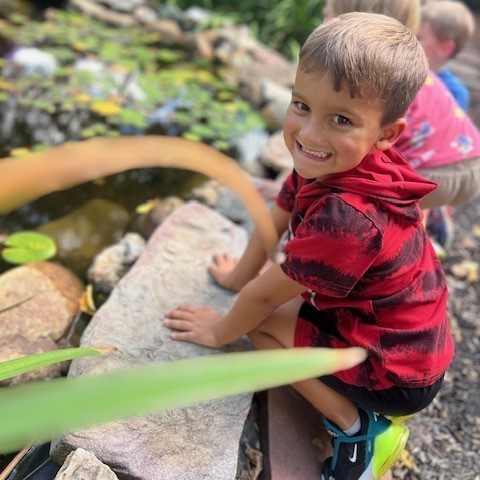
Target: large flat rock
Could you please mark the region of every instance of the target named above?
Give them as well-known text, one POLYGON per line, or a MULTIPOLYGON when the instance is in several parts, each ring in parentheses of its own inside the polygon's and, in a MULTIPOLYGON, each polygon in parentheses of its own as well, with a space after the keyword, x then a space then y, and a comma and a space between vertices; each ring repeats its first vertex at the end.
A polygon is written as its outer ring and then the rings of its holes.
MULTIPOLYGON (((214 252, 227 251, 239 256, 247 244, 247 236, 244 231, 216 212, 195 202, 190 202, 176 210, 152 235, 144 252, 129 272, 120 282, 89 324, 82 338, 81 346, 116 346, 119 353, 73 361, 69 376, 90 375, 145 363, 166 361, 220 352, 192 344, 171 341, 168 330, 162 324, 164 312, 181 303, 212 306, 226 313, 236 296, 216 286, 208 275, 207 267, 214 252)), ((173 411, 110 423, 69 434, 53 443, 51 452, 54 459, 60 464, 72 450, 82 448, 92 453, 101 461, 110 466, 121 479, 150 480, 195 480, 199 479, 230 480, 235 478, 239 445, 242 429, 251 404, 251 394, 244 394, 173 411)), ((240 341, 227 350, 249 349, 248 341, 240 341)))

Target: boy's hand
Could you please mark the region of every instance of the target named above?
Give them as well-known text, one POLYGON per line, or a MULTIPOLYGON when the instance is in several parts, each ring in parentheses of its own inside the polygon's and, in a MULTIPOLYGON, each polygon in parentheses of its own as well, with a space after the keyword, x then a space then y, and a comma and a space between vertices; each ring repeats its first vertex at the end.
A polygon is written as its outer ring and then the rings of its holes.
POLYGON ((213 348, 221 348, 223 345, 216 336, 216 327, 223 321, 223 316, 216 310, 210 307, 199 307, 188 305, 183 305, 165 313, 164 325, 173 330, 171 338, 175 340, 186 341, 213 348))
POLYGON ((241 289, 234 285, 233 279, 231 278, 231 274, 237 264, 239 260, 227 253, 222 254, 217 254, 213 256, 213 263, 208 270, 210 274, 213 278, 217 284, 226 289, 234 291, 238 291, 241 289))

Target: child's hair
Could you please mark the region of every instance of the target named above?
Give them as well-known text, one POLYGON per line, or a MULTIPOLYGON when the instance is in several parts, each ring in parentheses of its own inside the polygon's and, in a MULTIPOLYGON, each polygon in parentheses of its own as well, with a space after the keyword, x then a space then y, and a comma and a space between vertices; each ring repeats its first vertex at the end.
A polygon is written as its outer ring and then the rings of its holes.
POLYGON ((466 5, 458 1, 439 0, 434 2, 429 2, 424 5, 421 10, 421 21, 429 23, 432 31, 440 42, 453 40, 455 47, 450 57, 451 58, 460 52, 468 41, 472 38, 475 28, 475 24, 473 16, 466 5))
POLYGON ((328 0, 328 6, 335 16, 352 12, 361 12, 383 14, 394 18, 407 27, 412 32, 416 34, 419 28, 421 15, 421 11, 420 0, 328 0))
POLYGON ((413 33, 395 19, 382 15, 356 12, 339 16, 318 26, 309 36, 300 51, 299 70, 308 74, 327 75, 331 77, 335 92, 347 87, 352 97, 361 97, 367 99, 379 99, 383 104, 382 126, 390 123, 403 116, 426 79, 428 72, 428 64, 423 48, 413 33))

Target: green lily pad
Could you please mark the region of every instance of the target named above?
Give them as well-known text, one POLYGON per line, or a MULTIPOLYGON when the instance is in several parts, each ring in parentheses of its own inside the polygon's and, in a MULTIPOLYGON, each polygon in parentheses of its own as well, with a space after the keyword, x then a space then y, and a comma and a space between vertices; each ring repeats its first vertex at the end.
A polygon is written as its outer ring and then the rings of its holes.
POLYGON ((35 232, 20 232, 10 235, 4 243, 7 248, 4 248, 1 253, 4 260, 13 264, 22 264, 47 260, 55 256, 57 251, 56 244, 49 236, 35 232))

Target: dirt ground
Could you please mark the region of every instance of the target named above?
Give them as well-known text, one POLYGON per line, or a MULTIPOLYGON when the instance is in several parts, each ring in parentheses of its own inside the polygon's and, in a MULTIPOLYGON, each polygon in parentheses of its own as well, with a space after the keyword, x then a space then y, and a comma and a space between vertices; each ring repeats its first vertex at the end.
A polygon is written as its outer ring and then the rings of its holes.
POLYGON ((480 261, 480 198, 454 209, 455 237, 453 246, 449 249, 447 260, 443 263, 447 277, 450 291, 450 319, 456 345, 456 354, 440 393, 429 407, 415 416, 409 423, 411 434, 407 446, 409 454, 402 459, 394 470, 394 479, 423 480, 480 480, 480 385, 480 283, 478 270, 480 261))

